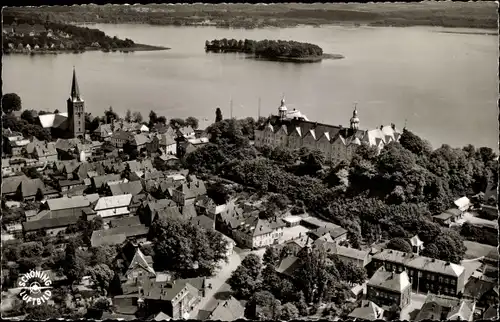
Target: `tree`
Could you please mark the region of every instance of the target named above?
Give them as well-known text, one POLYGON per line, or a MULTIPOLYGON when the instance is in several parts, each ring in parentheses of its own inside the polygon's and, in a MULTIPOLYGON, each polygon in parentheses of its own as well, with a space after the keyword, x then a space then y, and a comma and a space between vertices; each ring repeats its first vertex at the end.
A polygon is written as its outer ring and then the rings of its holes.
POLYGON ((96 247, 95 247, 91 249, 92 256, 91 259, 90 264, 94 266, 94 265, 103 264, 110 266, 114 263, 113 262, 117 255, 117 252, 116 247, 108 245, 104 245, 96 247))
POLYGON ((185 124, 189 126, 195 130, 198 128, 199 124, 199 122, 197 118, 193 117, 189 117, 185 119, 185 124))
POLYGON ((157 123, 160 123, 166 125, 167 120, 165 116, 161 116, 157 118, 157 123))
POLYGON ((390 249, 396 250, 408 253, 410 253, 412 252, 412 248, 409 242, 403 238, 397 237, 392 239, 391 239, 387 245, 387 248, 390 249))
POLYGON ((118 116, 113 110, 112 106, 110 106, 108 110, 105 111, 105 113, 106 123, 110 124, 111 123, 115 120, 118 120, 118 116))
POLYGON ((232 272, 231 276, 227 282, 230 286, 235 296, 240 299, 248 299, 258 288, 259 282, 252 277, 249 269, 241 265, 236 268, 236 270, 232 272))
POLYGON ((174 118, 170 120, 170 126, 175 129, 181 128, 187 125, 185 121, 186 120, 184 120, 180 118, 174 118))
POLYGON ((142 123, 143 119, 143 118, 140 112, 134 112, 132 117, 133 121, 138 123, 142 123))
POLYGON ((282 306, 280 319, 283 320, 288 321, 296 319, 299 317, 299 311, 296 306, 292 303, 288 302, 290 303, 286 303, 282 306))
POLYGON ((249 319, 268 320, 277 320, 281 315, 281 305, 280 301, 275 298, 270 292, 266 291, 261 291, 254 294, 247 303, 245 309, 245 317, 249 319))
POLYGON ((402 133, 399 142, 403 147, 411 152, 416 155, 429 155, 432 151, 432 147, 428 145, 429 144, 422 139, 405 128, 402 133))
POLYGON ((131 122, 132 120, 132 114, 129 108, 126 112, 125 118, 124 118, 126 122, 131 122))
POLYGON ((40 201, 43 200, 44 196, 43 191, 39 188, 38 187, 35 198, 36 201, 40 201))
POLYGON ((208 187, 207 190, 207 196, 213 200, 217 205, 221 205, 225 204, 229 201, 230 197, 230 190, 226 188, 224 184, 220 182, 216 182, 208 187))
POLYGON ((462 237, 455 231, 450 230, 446 230, 437 236, 436 239, 425 247, 422 253, 422 255, 429 257, 434 258, 453 263, 459 264, 465 255, 466 247, 464 246, 462 237))
POLYGON ((158 121, 158 117, 156 113, 154 111, 150 111, 149 116, 149 126, 150 128, 154 126, 157 122, 158 121))
POLYGON ((104 264, 98 264, 89 268, 87 273, 91 276, 91 280, 98 289, 106 295, 108 291, 111 282, 114 277, 114 272, 110 269, 108 265, 104 264))
POLYGON ((2 111, 7 114, 12 112, 13 111, 17 111, 21 110, 22 106, 21 98, 15 93, 8 93, 2 96, 2 111))
POLYGON ((25 317, 27 321, 28 320, 38 321, 43 320, 53 319, 61 317, 61 315, 55 307, 46 303, 40 305, 30 306, 27 310, 28 315, 25 317))
POLYGON ((280 257, 279 259, 279 254, 277 249, 274 247, 268 246, 266 249, 266 250, 263 257, 263 264, 266 265, 276 266, 278 264, 280 257))
POLYGON ((63 270, 65 275, 70 283, 73 283, 80 280, 83 276, 85 272, 84 267, 84 263, 82 259, 78 256, 77 252, 77 248, 74 242, 70 242, 66 247, 66 252, 65 259, 63 265, 63 270))
POLYGON ((35 123, 35 119, 37 115, 36 116, 36 111, 30 110, 24 110, 21 115, 21 119, 22 119, 29 123, 29 124, 33 124, 35 123))
POLYGON ((184 276, 190 277, 195 276, 211 276, 222 260, 227 260, 227 252, 228 242, 216 231, 206 230, 189 222, 183 222, 175 219, 159 217, 151 226, 150 233, 154 246, 154 250, 155 266, 161 270, 172 270, 184 276))
POLYGON ((217 107, 216 111, 216 115, 215 122, 219 122, 223 120, 222 112, 221 111, 219 107, 217 107))
POLYGON ((260 275, 260 273, 262 269, 262 265, 260 257, 255 254, 251 253, 248 255, 242 260, 241 265, 242 266, 248 269, 251 277, 255 280, 257 280, 260 275))

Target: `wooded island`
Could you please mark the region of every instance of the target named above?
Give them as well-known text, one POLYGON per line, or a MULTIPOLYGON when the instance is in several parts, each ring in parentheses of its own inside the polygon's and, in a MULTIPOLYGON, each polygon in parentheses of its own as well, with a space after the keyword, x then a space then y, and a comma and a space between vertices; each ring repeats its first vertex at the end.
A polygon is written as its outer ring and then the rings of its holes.
POLYGON ((246 39, 244 40, 228 39, 224 38, 219 40, 205 41, 205 48, 207 52, 234 52, 252 54, 256 58, 271 60, 297 62, 317 62, 323 59, 339 59, 344 57, 341 55, 324 54, 322 48, 314 44, 293 41, 275 40, 265 40, 259 41, 246 39))

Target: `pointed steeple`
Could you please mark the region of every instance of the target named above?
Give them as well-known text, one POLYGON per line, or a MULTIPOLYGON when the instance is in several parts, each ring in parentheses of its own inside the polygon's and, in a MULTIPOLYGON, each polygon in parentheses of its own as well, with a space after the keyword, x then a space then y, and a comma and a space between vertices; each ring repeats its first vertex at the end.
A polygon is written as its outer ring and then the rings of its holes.
POLYGON ((73 76, 72 81, 71 92, 70 96, 72 100, 81 100, 80 93, 77 81, 75 67, 73 67, 73 76))

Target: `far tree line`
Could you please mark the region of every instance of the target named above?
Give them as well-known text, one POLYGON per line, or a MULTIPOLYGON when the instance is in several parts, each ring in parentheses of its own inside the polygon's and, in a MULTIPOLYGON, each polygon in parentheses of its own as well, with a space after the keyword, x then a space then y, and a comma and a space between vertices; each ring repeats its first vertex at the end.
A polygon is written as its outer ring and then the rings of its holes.
POLYGON ((323 52, 322 48, 314 44, 298 42, 296 41, 272 40, 267 40, 258 41, 246 39, 244 40, 228 39, 224 38, 205 42, 205 48, 209 51, 226 51, 246 53, 254 54, 258 56, 269 58, 277 58, 282 57, 299 58, 315 56, 322 56, 323 52))

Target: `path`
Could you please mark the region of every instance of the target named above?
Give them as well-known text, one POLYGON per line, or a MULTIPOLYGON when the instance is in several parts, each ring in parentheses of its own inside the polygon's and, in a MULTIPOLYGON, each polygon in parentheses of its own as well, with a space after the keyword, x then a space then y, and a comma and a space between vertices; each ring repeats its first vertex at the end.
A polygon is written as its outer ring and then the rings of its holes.
POLYGON ((224 290, 227 279, 229 279, 233 271, 239 266, 241 262, 241 258, 237 252, 233 252, 229 258, 228 263, 224 262, 222 263, 221 268, 214 277, 207 279, 207 286, 211 283, 211 289, 207 288, 205 296, 202 299, 190 314, 190 319, 197 319, 199 311, 207 307, 212 303, 216 301, 215 296, 219 291, 224 290))

